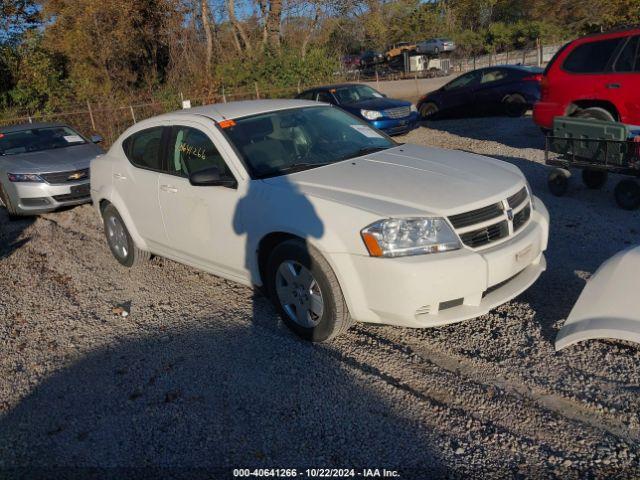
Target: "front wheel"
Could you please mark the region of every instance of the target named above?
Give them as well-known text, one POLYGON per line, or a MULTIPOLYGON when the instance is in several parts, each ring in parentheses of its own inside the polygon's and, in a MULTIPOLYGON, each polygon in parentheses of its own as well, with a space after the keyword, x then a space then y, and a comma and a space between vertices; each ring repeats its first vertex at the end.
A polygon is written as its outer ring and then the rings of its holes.
POLYGON ((278 310, 283 321, 292 331, 302 338, 314 342, 327 342, 349 329, 352 323, 342 292, 337 279, 329 264, 316 249, 307 245, 303 240, 288 240, 278 245, 270 255, 267 268, 267 288, 272 301, 278 310))
POLYGON ((419 111, 421 118, 426 120, 435 118, 438 112, 438 107, 435 103, 431 102, 426 102, 421 105, 419 111))
POLYGON ((136 247, 130 234, 125 224, 116 208, 110 204, 104 208, 102 215, 104 223, 104 230, 108 245, 114 257, 123 265, 127 267, 131 267, 150 259, 150 253, 142 250, 136 247))
POLYGON ((567 193, 569 186, 570 173, 567 169, 556 168, 549 174, 548 181, 548 187, 552 194, 559 197, 564 195, 567 193))

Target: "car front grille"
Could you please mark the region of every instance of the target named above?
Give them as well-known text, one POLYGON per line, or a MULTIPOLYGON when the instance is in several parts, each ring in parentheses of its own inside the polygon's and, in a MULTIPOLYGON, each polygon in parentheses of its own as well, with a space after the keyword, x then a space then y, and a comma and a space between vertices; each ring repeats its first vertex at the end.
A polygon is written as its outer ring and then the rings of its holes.
POLYGON ((69 171, 59 172, 40 174, 40 175, 47 183, 52 184, 62 184, 76 182, 85 180, 89 179, 90 173, 88 168, 84 169, 69 171))
POLYGON ((89 194, 85 192, 79 192, 75 193, 66 194, 58 195, 54 195, 53 197, 56 201, 61 202, 66 202, 79 200, 86 199, 90 198, 90 194, 89 194))
POLYGON ((389 118, 393 119, 397 119, 404 118, 409 116, 411 112, 411 106, 407 106, 405 107, 401 107, 384 110, 384 115, 389 118))
POLYGON ((456 215, 450 216, 449 219, 453 226, 457 229, 466 227, 475 224, 481 223, 488 220, 502 216, 504 212, 501 203, 497 203, 475 210, 456 215))
POLYGON ((466 246, 473 248, 483 247, 515 234, 528 223, 531 216, 531 208, 527 188, 523 188, 503 201, 470 211, 449 216, 448 219, 466 246), (489 222, 495 219, 494 224, 489 222), (474 228, 474 224, 479 227, 474 228))

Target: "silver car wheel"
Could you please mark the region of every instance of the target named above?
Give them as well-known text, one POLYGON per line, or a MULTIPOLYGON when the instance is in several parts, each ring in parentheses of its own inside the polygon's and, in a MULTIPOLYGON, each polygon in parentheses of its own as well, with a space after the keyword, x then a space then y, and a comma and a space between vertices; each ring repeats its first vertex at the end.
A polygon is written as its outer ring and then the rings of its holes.
POLYGON ((289 318, 304 328, 314 328, 321 320, 324 309, 324 300, 318 283, 309 269, 294 260, 287 260, 280 264, 276 274, 276 291, 281 305, 289 318))
POLYGON ((124 225, 116 216, 110 216, 107 220, 106 227, 109 243, 117 255, 122 259, 126 259, 129 253, 128 240, 124 225))

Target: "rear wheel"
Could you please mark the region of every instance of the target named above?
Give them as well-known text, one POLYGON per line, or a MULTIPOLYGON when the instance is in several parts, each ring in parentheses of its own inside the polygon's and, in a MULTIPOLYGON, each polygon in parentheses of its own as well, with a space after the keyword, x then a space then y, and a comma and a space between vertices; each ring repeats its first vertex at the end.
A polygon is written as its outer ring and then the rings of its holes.
POLYGON ((582 175, 583 183, 590 189, 598 189, 602 187, 607 181, 608 175, 607 171, 601 170, 597 170, 586 168, 582 170, 582 175))
POLYGON ((438 107, 435 103, 431 102, 424 102, 420 107, 419 111, 422 119, 426 119, 424 120, 435 118, 438 112, 438 107))
POLYGON ((571 175, 568 170, 559 168, 555 168, 548 176, 548 187, 552 194, 556 196, 561 196, 565 195, 568 190, 569 186, 569 180, 571 175))
POLYGON ((125 224, 116 208, 110 204, 104 208, 102 215, 104 223, 104 230, 108 245, 114 257, 123 265, 129 267, 142 263, 150 258, 150 253, 139 249, 134 243, 132 238, 127 229, 125 224))
POLYGON ((351 327, 352 322, 337 279, 330 266, 318 251, 308 245, 302 240, 288 240, 276 246, 269 258, 267 269, 267 288, 270 296, 285 324, 294 332, 303 339, 315 342, 328 342, 351 327))
POLYGON ((636 210, 640 205, 640 184, 636 181, 632 179, 622 179, 617 185, 614 192, 616 201, 619 206, 620 207, 626 210, 636 210))
POLYGON ((580 118, 588 118, 597 120, 608 121, 612 122, 616 121, 613 114, 607 110, 603 108, 599 107, 589 107, 591 108, 581 109, 577 110, 572 116, 580 118))
POLYGON ((526 112, 528 107, 526 100, 522 95, 518 94, 511 94, 504 98, 502 103, 503 103, 505 113, 510 117, 519 117, 523 116, 526 112))

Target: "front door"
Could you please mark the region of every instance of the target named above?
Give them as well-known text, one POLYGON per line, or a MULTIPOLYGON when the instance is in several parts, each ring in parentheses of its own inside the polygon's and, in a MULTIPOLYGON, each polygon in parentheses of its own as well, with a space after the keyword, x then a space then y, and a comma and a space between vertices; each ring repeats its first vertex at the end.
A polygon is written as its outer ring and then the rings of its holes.
POLYGON ((628 117, 620 119, 625 123, 640 124, 640 36, 634 36, 629 39, 620 52, 612 68, 612 72, 606 75, 606 79, 602 80, 601 88, 605 93, 605 98, 616 106, 622 114, 628 117))
POLYGON ((172 126, 167 156, 167 164, 166 173, 159 174, 159 198, 168 240, 168 247, 175 257, 203 266, 208 265, 218 273, 231 278, 246 277, 245 244, 240 234, 235 232, 233 222, 235 211, 241 195, 237 188, 217 186, 192 186, 189 181, 189 174, 213 166, 218 167, 222 176, 235 177, 214 143, 213 137, 199 124, 172 126))

